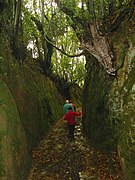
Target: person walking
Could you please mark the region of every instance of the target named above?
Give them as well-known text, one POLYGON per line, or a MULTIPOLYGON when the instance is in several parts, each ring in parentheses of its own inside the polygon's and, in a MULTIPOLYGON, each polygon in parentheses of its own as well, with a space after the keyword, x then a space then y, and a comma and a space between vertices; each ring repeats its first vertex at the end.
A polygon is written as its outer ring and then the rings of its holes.
POLYGON ((75 104, 71 103, 73 102, 71 100, 70 103, 72 106, 75 112, 76 112, 76 108, 75 104))
POLYGON ((64 113, 65 115, 68 111, 68 108, 71 107, 73 112, 74 110, 73 106, 69 103, 69 100, 66 100, 66 102, 63 107, 64 113))
POLYGON ((74 136, 75 124, 75 118, 76 116, 80 116, 83 114, 80 112, 76 112, 72 111, 72 107, 68 107, 68 112, 65 114, 64 119, 65 120, 67 120, 69 128, 69 138, 72 140, 70 141, 74 140, 74 136))

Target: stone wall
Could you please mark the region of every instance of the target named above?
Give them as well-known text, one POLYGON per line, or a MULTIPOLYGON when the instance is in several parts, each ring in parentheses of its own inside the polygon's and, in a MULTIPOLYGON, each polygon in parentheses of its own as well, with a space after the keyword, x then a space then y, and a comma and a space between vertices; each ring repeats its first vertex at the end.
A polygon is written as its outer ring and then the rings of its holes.
POLYGON ((134 21, 134 15, 130 20, 128 19, 123 22, 117 31, 109 38, 112 43, 116 57, 114 64, 117 70, 116 78, 108 75, 101 65, 97 62, 95 58, 90 56, 87 57, 87 73, 84 90, 83 97, 83 107, 84 115, 83 120, 84 130, 88 137, 90 137, 92 143, 99 149, 106 152, 111 152, 111 150, 118 150, 125 175, 126 180, 131 180, 135 179, 135 39, 133 27, 134 21))
POLYGON ((19 64, 12 56, 12 52, 9 47, 8 42, 5 43, 1 37, 0 50, 0 179, 5 179, 9 180, 14 179, 24 180, 30 167, 31 161, 31 154, 32 148, 36 146, 41 138, 46 135, 52 126, 63 114, 63 108, 64 100, 58 92, 53 82, 49 78, 45 77, 38 65, 33 59, 27 58, 24 65, 19 64))

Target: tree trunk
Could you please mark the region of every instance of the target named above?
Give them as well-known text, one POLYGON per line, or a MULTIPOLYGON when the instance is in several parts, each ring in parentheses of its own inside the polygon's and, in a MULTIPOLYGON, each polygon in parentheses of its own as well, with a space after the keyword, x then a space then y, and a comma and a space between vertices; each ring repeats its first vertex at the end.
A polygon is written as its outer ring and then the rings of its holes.
POLYGON ((108 11, 109 15, 112 15, 114 12, 114 0, 109 0, 109 8, 108 6, 109 13, 108 11))
POLYGON ((108 38, 106 34, 101 34, 100 28, 102 24, 101 23, 101 22, 93 20, 95 21, 92 23, 87 22, 85 19, 82 19, 74 14, 74 12, 66 7, 63 7, 62 10, 65 13, 70 16, 73 22, 72 27, 76 33, 77 36, 80 41, 81 47, 82 49, 86 50, 96 58, 104 67, 109 74, 114 76, 115 74, 116 76, 116 70, 113 66, 113 61, 114 63, 115 57, 113 51, 109 43, 108 38))
MULTIPOLYGON (((113 62, 115 58, 113 51, 110 46, 107 36, 104 36, 100 35, 98 30, 99 28, 99 24, 95 22, 95 23, 89 25, 89 27, 88 31, 90 31, 92 36, 92 41, 87 41, 83 39, 81 43, 83 48, 85 49, 97 59, 106 69, 109 74, 114 75, 115 75, 115 71, 116 71, 114 67, 113 66, 113 62)), ((88 39, 87 37, 86 39, 88 39)))
POLYGON ((100 20, 96 20, 99 19, 96 14, 96 10, 97 10, 93 0, 88 0, 87 5, 87 10, 86 12, 89 12, 92 17, 89 21, 87 13, 86 13, 84 17, 80 17, 82 16, 71 9, 73 8, 71 8, 64 3, 59 6, 58 6, 64 13, 70 17, 72 21, 71 25, 75 32, 80 42, 82 49, 86 50, 96 58, 103 66, 110 75, 115 76, 116 74, 116 69, 114 66, 115 57, 114 53, 113 48, 109 41, 109 37, 110 37, 112 32, 114 33, 122 23, 126 17, 127 18, 130 19, 132 15, 134 10, 132 6, 128 8, 128 6, 119 13, 118 11, 113 19, 108 15, 109 12, 111 16, 114 12, 114 0, 109 0, 109 10, 104 0, 102 0, 102 16, 100 20), (104 21, 103 23, 103 19, 105 19, 104 21))
POLYGON ((18 0, 18 1, 15 0, 14 3, 14 37, 17 37, 18 35, 19 21, 20 21, 21 11, 22 0, 18 0))

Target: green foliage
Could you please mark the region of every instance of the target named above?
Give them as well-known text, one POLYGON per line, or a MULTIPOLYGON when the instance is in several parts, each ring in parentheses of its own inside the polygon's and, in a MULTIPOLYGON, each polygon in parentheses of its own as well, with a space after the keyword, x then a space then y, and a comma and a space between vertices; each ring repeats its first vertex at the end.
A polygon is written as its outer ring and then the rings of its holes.
MULTIPOLYGON (((35 0, 31 1, 25 0, 23 4, 23 33, 24 31, 23 37, 26 44, 32 45, 33 53, 35 53, 37 57, 42 57, 46 56, 45 53, 44 48, 46 45, 45 41, 46 41, 44 37, 48 37, 52 43, 64 52, 68 54, 77 54, 80 52, 79 47, 79 41, 83 36, 86 33, 84 29, 91 23, 94 21, 101 21, 101 24, 107 20, 109 25, 109 21, 114 21, 115 19, 126 6, 126 9, 129 5, 128 0, 121 1, 119 0, 109 1, 111 0, 95 0, 91 1, 85 0, 84 1, 80 0, 62 0, 58 1, 40 0, 35 0), (43 29, 42 33, 38 30, 35 24, 31 19, 32 16, 36 18, 41 24, 43 29), (40 50, 40 53, 43 55, 38 55, 40 50)), ((79 58, 71 58, 54 49, 53 51, 53 55, 51 60, 53 64, 53 71, 64 79, 72 82, 75 81, 82 84, 85 72, 84 67, 85 62, 83 57, 79 58)), ((101 29, 106 30, 106 27, 101 29)), ((104 23, 105 27, 107 25, 104 23)))
MULTIPOLYGON (((36 49, 40 49, 41 54, 42 52, 42 57, 44 56, 43 53, 43 43, 42 39, 46 36, 50 39, 53 44, 68 54, 77 54, 80 52, 79 48, 79 44, 78 40, 74 31, 71 27, 72 22, 70 18, 67 18, 66 14, 59 10, 54 2, 52 4, 48 1, 42 1, 36 0, 32 2, 30 2, 26 0, 24 4, 23 5, 23 29, 24 33, 23 36, 25 43, 30 45, 33 49, 33 53, 37 54, 37 58, 39 56, 38 54, 38 50, 36 49), (44 33, 44 35, 39 32, 35 24, 31 19, 32 16, 36 18, 42 25, 44 33), (38 39, 38 47, 36 42, 38 39)), ((77 82, 82 84, 81 79, 83 79, 84 75, 84 59, 83 57, 79 58, 71 58, 61 53, 55 49, 54 48, 52 58, 53 70, 54 72, 66 80, 73 82, 73 81, 77 81, 77 82), (80 78, 77 77, 77 74, 79 74, 78 70, 82 73, 80 78)))
POLYGON ((111 9, 113 9, 113 13, 116 12, 118 13, 118 11, 123 9, 124 8, 128 6, 130 6, 129 0, 122 0, 124 1, 118 0, 112 0, 114 1, 108 0, 93 0, 91 1, 87 0, 81 1, 83 0, 68 0, 70 1, 64 0, 62 0, 60 1, 62 6, 67 7, 71 10, 73 10, 75 15, 79 16, 80 18, 83 14, 83 18, 92 17, 98 18, 102 19, 104 15, 109 15, 110 8, 111 9))
MULTIPOLYGON (((85 61, 83 56, 79 57, 70 58, 65 55, 59 53, 55 51, 55 52, 53 55, 52 60, 53 64, 53 68, 54 72, 62 77, 66 80, 70 82, 74 82, 74 81, 78 83, 79 84, 83 84, 82 82, 84 79, 85 69, 84 67, 85 61)), ((64 34, 64 36, 59 37, 59 41, 57 45, 58 46, 62 48, 69 54, 77 54, 80 50, 78 49, 79 45, 78 40, 74 32, 71 28, 68 28, 67 33, 64 34)))

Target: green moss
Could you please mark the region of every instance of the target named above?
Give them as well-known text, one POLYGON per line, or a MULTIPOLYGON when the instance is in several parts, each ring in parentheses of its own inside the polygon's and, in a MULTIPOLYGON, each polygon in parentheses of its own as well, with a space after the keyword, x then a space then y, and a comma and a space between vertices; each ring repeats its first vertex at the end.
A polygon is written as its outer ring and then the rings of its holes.
POLYGON ((121 68, 122 68, 124 63, 125 57, 127 53, 128 50, 128 46, 124 46, 126 47, 121 47, 119 50, 119 61, 117 61, 116 69, 117 71, 121 68))
MULTIPOLYGON (((0 170, 1 174, 0 178, 7 177, 7 180, 14 179, 26 179, 27 173, 30 167, 31 159, 30 153, 34 147, 38 144, 40 139, 47 134, 50 129, 55 122, 63 115, 63 108, 64 100, 59 93, 55 86, 53 82, 42 73, 40 69, 39 64, 31 59, 26 59, 26 60, 23 66, 19 65, 12 55, 9 43, 2 37, 0 37, 0 79, 0 126, 0 158, 2 162, 0 162, 1 169, 0 170)), ((80 88, 77 91, 73 93, 74 102, 80 102, 80 88), (77 98, 74 98, 75 94, 77 98)))
MULTIPOLYGON (((6 135, 7 142, 0 143, 2 148, 3 146, 4 154, 2 151, 3 162, 1 162, 1 167, 8 169, 8 168, 11 170, 5 172, 2 170, 0 171, 12 179, 19 179, 17 178, 23 175, 26 175, 26 171, 28 170, 30 162, 30 157, 28 151, 32 149, 32 147, 36 145, 43 135, 46 135, 52 126, 58 119, 62 115, 63 111, 63 101, 57 90, 52 82, 47 78, 43 76, 37 71, 33 72, 25 69, 21 69, 17 66, 13 67, 9 71, 7 75, 6 82, 10 89, 10 91, 3 81, 0 82, 0 91, 2 92, 0 95, 0 103, 4 109, 4 113, 6 120, 6 126, 4 123, 0 128, 0 137, 3 139, 6 135), (24 164, 28 163, 26 168, 24 164), (8 165, 4 164, 9 161, 8 165), (23 163, 19 164, 19 161, 23 163)), ((2 115, 3 109, 0 109, 0 115, 2 115)))
POLYGON ((116 58, 115 65, 116 69, 118 70, 117 75, 114 79, 106 74, 102 68, 97 62, 96 64, 96 59, 89 57, 87 60, 87 75, 84 88, 83 99, 83 106, 84 112, 83 121, 84 131, 99 150, 110 151, 114 149, 119 145, 120 147, 120 153, 121 157, 124 162, 125 166, 124 171, 127 180, 131 180, 135 179, 135 141, 135 125, 134 114, 135 104, 134 106, 135 98, 135 91, 134 87, 135 77, 135 55, 134 46, 135 44, 134 29, 132 25, 135 22, 131 20, 133 19, 127 20, 128 18, 123 22, 122 22, 118 30, 113 35, 113 37, 110 37, 110 41, 112 42, 116 58))
MULTIPOLYGON (((134 84, 135 76, 135 66, 133 67, 132 65, 132 68, 129 74, 128 75, 128 79, 126 80, 124 85, 127 90, 127 92, 130 92, 134 84)), ((134 64, 135 64, 135 63, 134 62, 134 64)))

